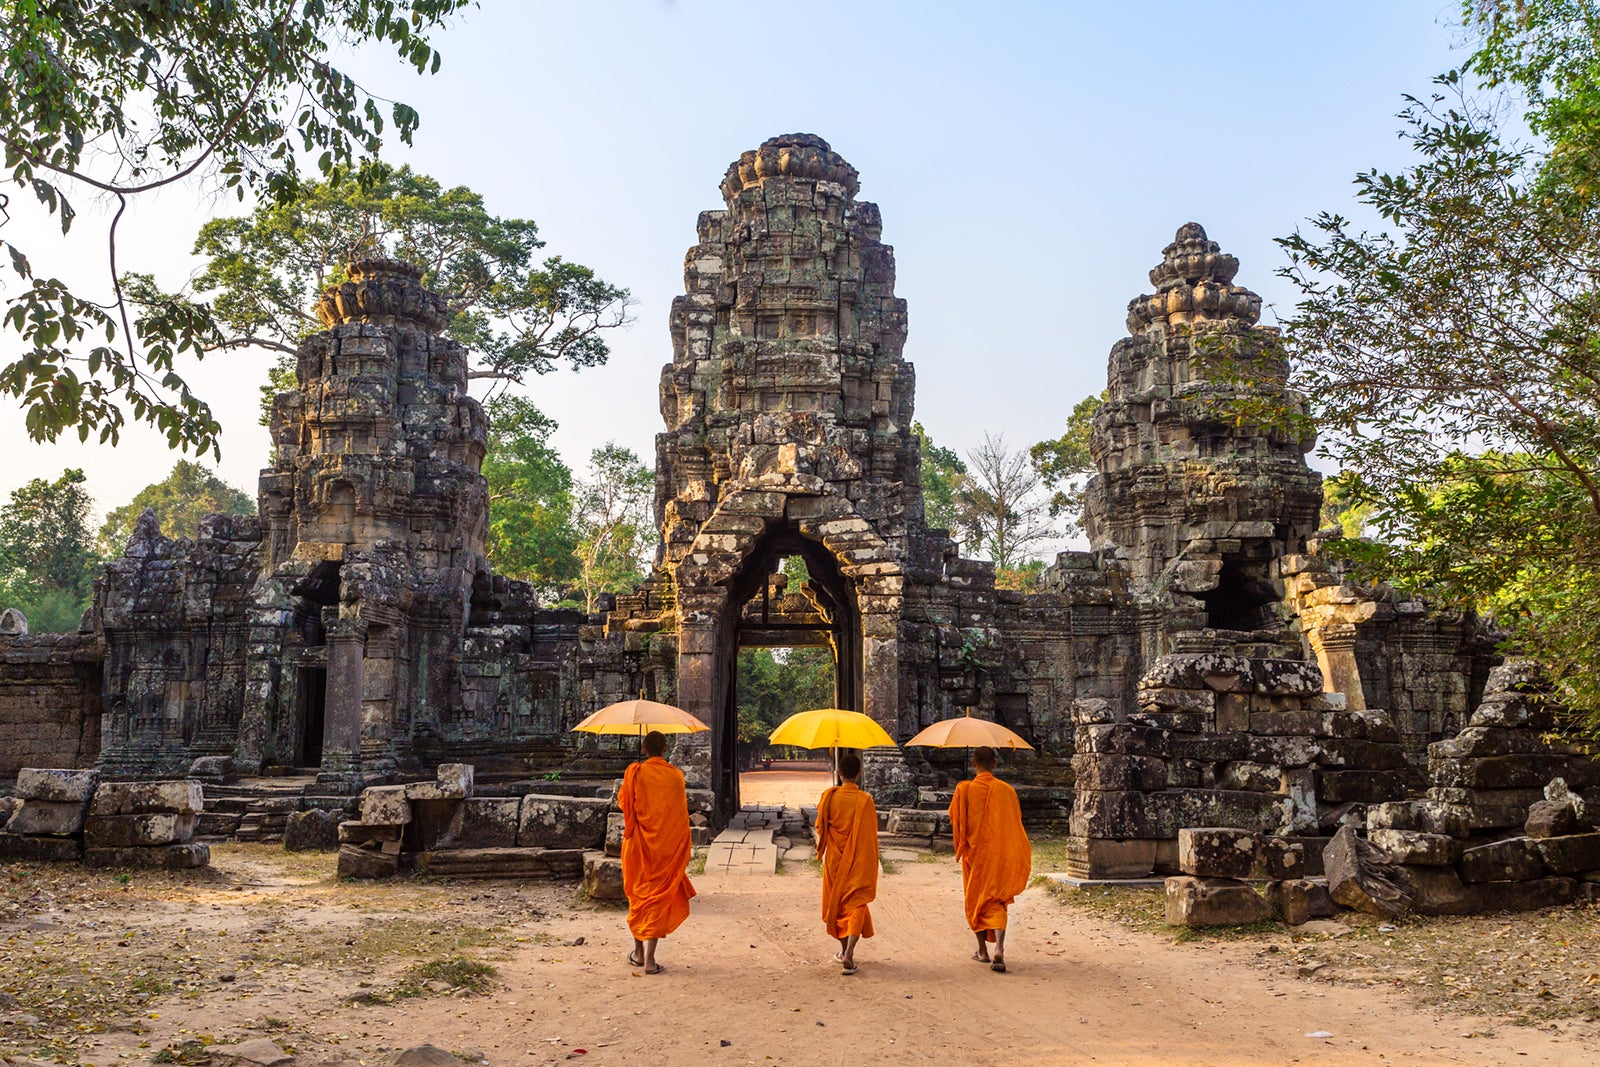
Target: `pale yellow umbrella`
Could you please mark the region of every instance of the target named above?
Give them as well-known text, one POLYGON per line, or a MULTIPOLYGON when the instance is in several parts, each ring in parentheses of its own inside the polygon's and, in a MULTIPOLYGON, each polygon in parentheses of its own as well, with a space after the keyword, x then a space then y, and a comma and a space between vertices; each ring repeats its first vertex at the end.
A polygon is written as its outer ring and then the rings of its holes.
POLYGON ((1033 750, 1033 746, 1007 727, 989 720, 972 717, 969 710, 964 716, 939 721, 922 730, 906 742, 906 746, 939 747, 944 748, 963 747, 970 748, 983 747, 1033 750))
POLYGON ((586 732, 598 734, 624 734, 641 736, 652 730, 664 733, 689 733, 710 730, 709 726, 690 713, 674 706, 641 698, 615 703, 592 713, 573 728, 573 732, 586 732))

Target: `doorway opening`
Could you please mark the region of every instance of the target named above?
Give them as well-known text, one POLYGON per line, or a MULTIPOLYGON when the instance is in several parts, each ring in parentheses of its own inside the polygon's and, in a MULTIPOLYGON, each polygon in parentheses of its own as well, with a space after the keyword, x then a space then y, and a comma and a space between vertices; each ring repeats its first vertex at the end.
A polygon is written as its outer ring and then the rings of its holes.
POLYGON ((293 756, 299 768, 320 769, 326 726, 327 657, 326 638, 327 628, 337 617, 341 586, 340 562, 324 561, 316 565, 290 592, 297 597, 294 623, 302 643, 301 663, 296 678, 293 756))
POLYGON ((723 681, 722 709, 713 733, 712 778, 719 813, 730 817, 743 803, 811 805, 831 781, 827 751, 767 748, 764 738, 793 712, 828 706, 860 710, 862 684, 860 621, 852 582, 844 577, 829 550, 790 527, 770 527, 746 560, 744 569, 730 581, 729 608, 720 628, 719 655, 723 681))

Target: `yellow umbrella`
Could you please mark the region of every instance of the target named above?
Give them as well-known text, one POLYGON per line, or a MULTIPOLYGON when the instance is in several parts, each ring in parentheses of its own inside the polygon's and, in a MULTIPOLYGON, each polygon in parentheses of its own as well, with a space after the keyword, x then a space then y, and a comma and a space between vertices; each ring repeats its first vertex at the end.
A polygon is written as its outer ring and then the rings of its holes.
POLYGON ((674 706, 640 698, 612 704, 591 714, 573 728, 574 732, 587 732, 599 734, 624 734, 641 736, 652 730, 668 733, 689 733, 709 730, 708 726, 690 713, 674 706))
POLYGON ((954 748, 965 747, 970 748, 983 747, 1033 750, 1032 746, 1016 733, 1000 724, 980 718, 972 718, 969 710, 964 716, 939 721, 924 729, 906 742, 907 746, 954 748))
POLYGON ((769 736, 769 743, 811 748, 862 748, 892 746, 896 743, 874 720, 862 713, 834 708, 801 711, 786 719, 769 736))

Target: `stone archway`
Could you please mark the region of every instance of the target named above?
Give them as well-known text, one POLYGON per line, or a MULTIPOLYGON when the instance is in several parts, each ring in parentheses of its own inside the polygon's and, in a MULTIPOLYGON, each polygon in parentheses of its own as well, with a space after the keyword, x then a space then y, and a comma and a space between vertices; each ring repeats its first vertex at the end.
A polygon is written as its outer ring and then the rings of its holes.
POLYGON ((865 712, 894 734, 898 719, 898 630, 902 576, 885 543, 847 500, 815 484, 746 486, 728 494, 706 523, 675 574, 679 614, 678 690, 680 703, 709 723, 709 782, 719 820, 729 817, 737 808, 735 672, 742 611, 785 555, 800 554, 822 593, 835 607, 831 622, 836 658, 836 695, 839 706, 865 712))

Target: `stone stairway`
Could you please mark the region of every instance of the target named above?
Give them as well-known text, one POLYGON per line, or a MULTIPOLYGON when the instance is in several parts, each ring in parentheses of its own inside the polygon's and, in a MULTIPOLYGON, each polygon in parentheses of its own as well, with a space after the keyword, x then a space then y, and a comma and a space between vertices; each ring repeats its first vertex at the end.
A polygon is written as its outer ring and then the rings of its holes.
POLYGON ((803 813, 796 809, 776 806, 747 806, 733 817, 726 828, 708 846, 705 874, 712 876, 729 876, 776 873, 777 863, 782 858, 803 860, 811 857, 809 824, 803 813))

